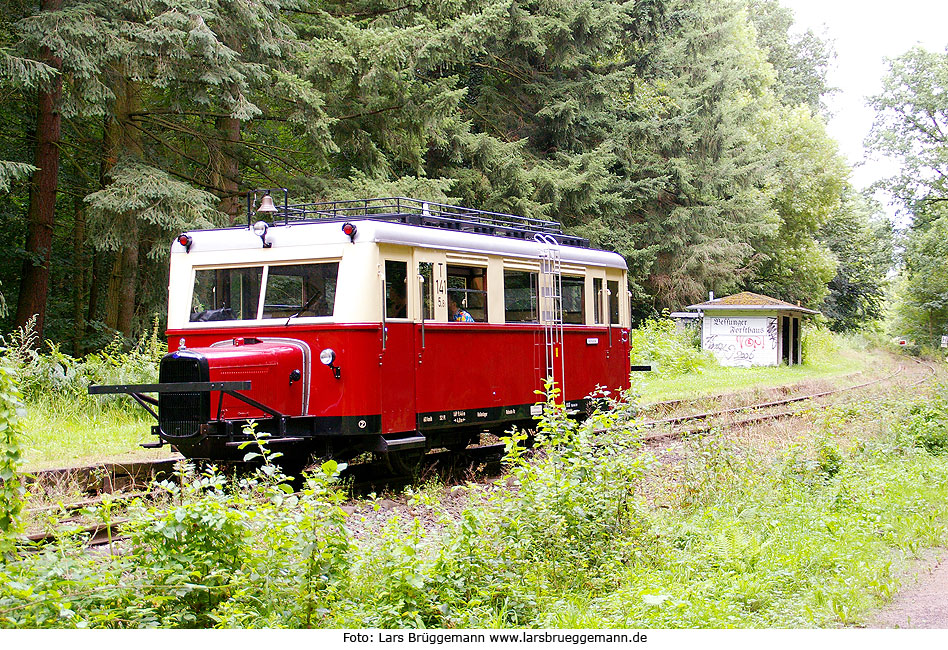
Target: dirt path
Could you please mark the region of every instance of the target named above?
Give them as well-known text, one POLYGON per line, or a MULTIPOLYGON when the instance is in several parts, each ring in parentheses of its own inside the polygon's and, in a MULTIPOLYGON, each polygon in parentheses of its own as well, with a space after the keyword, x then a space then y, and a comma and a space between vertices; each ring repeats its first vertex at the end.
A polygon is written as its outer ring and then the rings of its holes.
POLYGON ((940 549, 919 561, 916 567, 917 582, 913 584, 910 577, 906 579, 906 586, 898 593, 893 601, 869 620, 867 627, 876 628, 907 628, 948 629, 948 549, 940 549))

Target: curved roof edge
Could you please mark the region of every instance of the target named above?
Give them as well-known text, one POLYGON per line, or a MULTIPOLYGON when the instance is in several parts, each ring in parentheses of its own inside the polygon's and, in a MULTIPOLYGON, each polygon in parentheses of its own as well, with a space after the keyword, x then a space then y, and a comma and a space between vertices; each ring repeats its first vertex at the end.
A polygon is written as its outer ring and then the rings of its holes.
MULTIPOLYGON (((409 246, 468 253, 537 259, 542 251, 549 249, 549 245, 531 240, 523 240, 437 228, 378 221, 354 219, 350 221, 357 227, 354 244, 369 242, 409 246)), ((349 237, 343 233, 338 222, 323 223, 298 223, 270 225, 266 237, 274 248, 350 243, 349 237)), ((261 239, 246 227, 188 231, 192 238, 192 251, 216 251, 261 248, 261 239)), ((626 260, 616 252, 558 245, 561 261, 565 263, 584 264, 627 270, 626 260)), ((172 246, 172 252, 185 253, 184 248, 176 239, 172 246)))

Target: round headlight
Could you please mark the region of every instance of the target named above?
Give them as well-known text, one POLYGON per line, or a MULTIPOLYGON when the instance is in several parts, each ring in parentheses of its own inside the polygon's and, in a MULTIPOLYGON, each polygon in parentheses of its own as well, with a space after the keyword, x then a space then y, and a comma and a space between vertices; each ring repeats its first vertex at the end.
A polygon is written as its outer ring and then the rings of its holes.
POLYGON ((326 348, 321 351, 319 357, 321 363, 328 366, 332 365, 336 357, 334 350, 330 348, 326 348))
POLYGON ((267 223, 263 221, 259 221, 253 224, 252 230, 257 237, 262 237, 266 234, 268 227, 267 223))

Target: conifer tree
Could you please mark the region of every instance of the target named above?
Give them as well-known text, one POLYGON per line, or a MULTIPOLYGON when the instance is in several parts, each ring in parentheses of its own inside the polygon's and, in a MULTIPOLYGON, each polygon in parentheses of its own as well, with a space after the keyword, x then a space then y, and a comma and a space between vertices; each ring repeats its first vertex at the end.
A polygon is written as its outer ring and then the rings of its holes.
MULTIPOLYGON (((61 103, 62 85, 60 76, 56 74, 52 79, 38 88, 36 97, 37 115, 35 134, 34 157, 28 214, 28 224, 23 265, 15 318, 15 324, 22 326, 35 317, 35 330, 39 339, 43 337, 46 310, 45 305, 48 292, 53 233, 54 229, 59 166, 59 142, 61 127, 61 103)), ((50 48, 44 47, 39 50, 37 58, 45 65, 58 72, 62 63, 61 58, 50 48)), ((61 6, 61 0, 41 0, 40 13, 55 12, 61 6)))
POLYGON ((628 223, 613 223, 610 228, 626 232, 622 239, 633 247, 626 250, 632 277, 650 297, 640 308, 676 308, 705 296, 709 288, 720 294, 737 287, 753 272, 753 241, 776 232, 777 218, 770 204, 772 194, 766 182, 773 163, 768 152, 755 144, 753 133, 759 102, 773 82, 772 73, 756 43, 743 11, 734 3, 690 2, 672 1, 659 44, 643 72, 647 86, 639 91, 639 103, 647 109, 622 124, 622 168, 639 183, 628 223))

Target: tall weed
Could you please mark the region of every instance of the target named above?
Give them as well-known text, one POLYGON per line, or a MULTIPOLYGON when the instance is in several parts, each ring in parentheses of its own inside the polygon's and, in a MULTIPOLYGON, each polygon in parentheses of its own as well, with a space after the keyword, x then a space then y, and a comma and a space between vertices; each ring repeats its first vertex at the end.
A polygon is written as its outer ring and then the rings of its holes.
POLYGON ((831 363, 840 351, 840 336, 825 327, 805 322, 803 329, 802 338, 802 358, 807 365, 825 365, 831 363))
POLYGON ((692 326, 681 328, 669 317, 659 319, 650 319, 631 331, 630 337, 631 359, 633 364, 652 364, 653 372, 663 377, 675 376, 690 373, 699 373, 715 363, 713 355, 709 352, 701 349, 700 328, 692 326))
POLYGON ((7 556, 14 550, 14 537, 21 529, 20 514, 24 506, 24 498, 25 490, 20 478, 19 471, 22 459, 20 418, 24 415, 22 400, 15 372, 5 364, 0 364, 0 558, 7 556))
POLYGON ((909 405, 908 411, 905 417, 901 419, 898 425, 898 432, 903 440, 934 455, 943 455, 948 454, 948 387, 942 386, 930 397, 923 400, 918 400, 909 405))
POLYGON ((123 338, 117 337, 104 349, 79 359, 62 352, 59 345, 49 341, 45 341, 45 349, 41 348, 35 332, 35 323, 31 320, 27 325, 0 339, 3 360, 18 373, 21 391, 28 402, 48 400, 77 402, 97 410, 101 404, 127 404, 131 401, 123 396, 88 397, 87 388, 93 384, 121 384, 152 383, 157 381, 158 363, 167 349, 160 336, 159 323, 155 322, 150 332, 142 337, 132 349, 124 350, 123 338))

